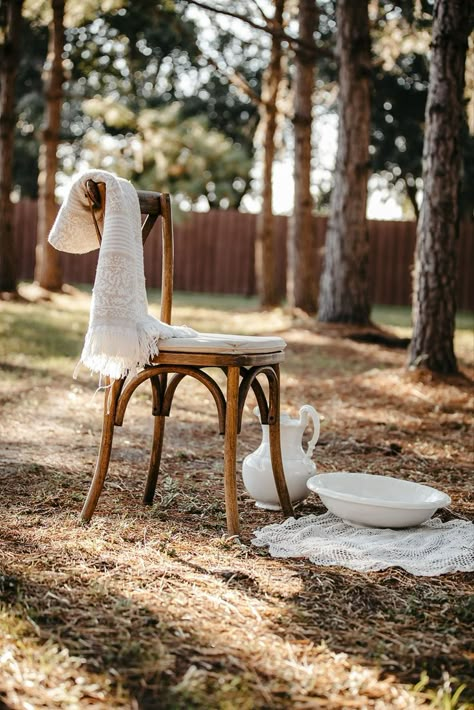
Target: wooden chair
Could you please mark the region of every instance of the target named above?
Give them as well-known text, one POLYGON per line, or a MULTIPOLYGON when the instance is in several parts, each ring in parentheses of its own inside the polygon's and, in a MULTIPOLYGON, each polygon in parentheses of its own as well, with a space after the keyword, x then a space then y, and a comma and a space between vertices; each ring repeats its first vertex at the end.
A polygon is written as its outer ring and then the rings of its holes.
MULTIPOLYGON (((148 475, 144 496, 144 503, 152 504, 159 472, 166 418, 169 414, 176 389, 185 376, 192 376, 207 387, 215 402, 219 423, 219 432, 224 435, 224 483, 227 526, 230 536, 239 534, 239 521, 236 479, 236 459, 237 437, 240 431, 244 404, 250 389, 255 393, 262 421, 269 425, 271 455, 275 482, 284 516, 292 516, 293 512, 285 480, 280 449, 280 403, 279 364, 284 358, 284 340, 276 337, 219 336, 215 334, 203 334, 195 338, 175 338, 160 341, 160 352, 150 365, 129 378, 111 381, 105 393, 102 436, 94 475, 82 512, 82 520, 89 521, 94 513, 108 470, 115 427, 122 425, 126 408, 137 386, 148 380, 152 389, 152 413, 154 417, 154 434, 148 475), (226 374, 226 393, 207 372, 207 368, 217 368, 226 374), (268 399, 258 379, 263 374, 268 381, 268 399)), ((161 216, 162 228, 162 283, 161 320, 167 323, 171 323, 173 280, 173 237, 170 195, 154 192, 137 191, 141 210, 146 217, 141 231, 144 243, 156 221, 161 216)), ((105 183, 87 182, 87 194, 99 241, 101 237, 97 216, 105 205, 105 183)))

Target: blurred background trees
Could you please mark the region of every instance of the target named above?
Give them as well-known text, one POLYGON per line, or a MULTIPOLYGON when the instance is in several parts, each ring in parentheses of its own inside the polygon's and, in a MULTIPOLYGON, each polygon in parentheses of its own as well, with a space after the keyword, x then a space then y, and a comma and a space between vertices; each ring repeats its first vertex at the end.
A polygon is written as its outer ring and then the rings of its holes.
POLYGON ((0 239, 0 292, 14 292, 16 288, 16 266, 13 235, 13 206, 10 199, 12 183, 14 148, 15 114, 15 100, 14 96, 21 35, 21 18, 22 2, 11 0, 1 6, 0 25, 3 39, 0 57, 1 61, 0 92, 0 215, 2 227, 2 235, 0 239))
MULTIPOLYGON (((130 137, 136 126, 116 121, 104 126, 100 118, 87 112, 87 99, 105 98, 137 114, 140 110, 162 108, 177 100, 181 106, 177 121, 190 116, 205 116, 208 124, 242 148, 251 164, 263 137, 258 131, 262 75, 269 63, 272 37, 253 0, 241 0, 233 5, 248 20, 263 27, 259 30, 249 26, 247 32, 241 31, 245 22, 230 17, 224 27, 214 20, 220 15, 184 1, 151 3, 147 0, 131 3, 116 0, 103 3, 90 1, 79 11, 66 5, 65 43, 62 56, 66 76, 59 156, 59 184, 79 165, 84 166, 83 143, 89 144, 89 131, 99 130, 116 139, 118 152, 122 136, 130 137), (205 15, 210 19, 212 30, 202 20, 205 15)), ((372 183, 399 201, 406 217, 415 216, 421 201, 421 160, 425 105, 427 96, 432 5, 426 0, 415 4, 402 2, 371 4, 371 32, 373 47, 372 78, 371 171, 375 174, 372 183)), ((16 94, 16 120, 14 188, 20 196, 37 196, 38 159, 41 123, 45 107, 41 77, 47 53, 48 31, 40 10, 48 2, 28 2, 30 8, 22 23, 23 49, 20 56, 16 94)), ((319 21, 314 36, 319 51, 314 62, 318 80, 312 99, 318 115, 337 115, 337 62, 329 57, 336 37, 335 1, 318 0, 319 21)), ((471 155, 473 141, 466 128, 464 138, 463 214, 471 215, 474 204, 471 155)), ((277 160, 293 149, 292 92, 286 100, 277 107, 284 123, 277 160)), ((284 78, 291 93, 295 87, 297 58, 296 46, 283 37, 285 64, 284 78)), ((241 205, 243 196, 256 190, 249 172, 244 187, 239 179, 229 192, 229 205, 223 195, 221 207, 241 205)), ((298 2, 288 2, 285 19, 287 37, 297 39, 298 2)), ((327 188, 323 196, 313 174, 312 191, 316 204, 328 204, 327 188)), ((275 23, 273 2, 264 3, 268 24, 275 23)), ((133 173, 133 158, 124 150, 127 168, 133 173)), ((191 189, 191 204, 198 202, 191 189)))
MULTIPOLYGON (((91 0, 78 4, 65 1, 63 36, 58 23, 59 0, 25 0, 20 27, 21 1, 5 0, 1 16, 2 67, 1 156, 2 229, 0 233, 1 290, 15 291, 14 251, 9 223, 11 203, 5 196, 41 198, 37 278, 46 288, 61 288, 61 275, 48 258, 42 265, 43 243, 52 218, 54 191, 60 200, 72 176, 92 166, 108 169, 132 180, 138 187, 172 191, 175 204, 183 210, 236 209, 260 211, 255 268, 262 305, 272 306, 278 301, 274 286, 275 265, 280 258, 275 242, 274 215, 278 200, 275 165, 284 165, 288 172, 287 192, 296 190, 289 235, 288 303, 312 314, 318 306, 321 320, 369 323, 370 305, 367 297, 365 202, 372 194, 397 206, 404 217, 417 218, 426 196, 427 178, 422 169, 425 110, 430 78, 433 2, 407 0, 347 3, 343 0, 236 0, 232 3, 198 0, 91 0), (310 218, 318 208, 330 214, 325 269, 321 291, 312 271, 315 245, 310 218), (356 76, 362 77, 359 113, 365 120, 354 120, 351 88, 356 76), (15 129, 13 170, 9 152, 9 129, 15 129), (21 40, 20 61, 12 60, 21 40), (19 26, 18 41, 10 39, 19 26), (54 66, 57 84, 51 88, 54 66), (16 25, 7 19, 16 13, 16 25)), ((474 204, 473 100, 460 115, 458 216, 472 220, 474 204)), ((474 43, 467 48, 466 87, 474 87, 474 43)), ((472 29, 472 17, 467 13, 467 27, 472 29)))

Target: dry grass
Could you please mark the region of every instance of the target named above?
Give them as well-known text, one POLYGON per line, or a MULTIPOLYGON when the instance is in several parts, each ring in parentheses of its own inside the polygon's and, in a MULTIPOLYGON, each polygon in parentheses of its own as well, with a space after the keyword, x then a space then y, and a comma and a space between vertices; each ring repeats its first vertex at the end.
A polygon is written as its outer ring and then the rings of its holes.
MULTIPOLYGON (((92 400, 96 381, 83 372, 77 382, 70 377, 82 340, 89 302, 86 293, 38 304, 0 303, 1 367, 0 476, 2 491, 0 535, 0 707, 17 708, 330 708, 459 708, 474 695, 472 687, 453 699, 456 686, 472 683, 474 599, 469 575, 456 574, 435 578, 414 578, 398 568, 370 574, 314 566, 304 560, 278 560, 249 545, 253 529, 279 519, 278 514, 259 512, 240 487, 243 541, 226 540, 222 477, 222 448, 211 403, 197 382, 184 383, 177 396, 168 428, 160 487, 154 508, 142 508, 141 497, 152 428, 149 391, 139 392, 131 404, 122 430, 118 430, 109 479, 91 525, 81 526, 77 517, 90 479, 101 425, 101 396, 92 400), (410 691, 425 670, 437 691, 410 691)), ((320 471, 348 469, 376 471, 430 483, 447 491, 453 499, 451 514, 472 518, 472 429, 474 406, 472 335, 461 332, 457 345, 464 377, 443 381, 404 372, 404 353, 344 339, 338 329, 319 328, 307 319, 294 320, 281 311, 263 314, 241 307, 223 311, 204 301, 193 309, 177 306, 174 319, 205 330, 281 333, 290 344, 283 372, 283 407, 294 414, 303 402, 313 403, 325 418, 315 457, 320 471)), ((249 398, 239 452, 240 459, 257 445, 259 434, 249 398)), ((301 513, 323 512, 314 496, 299 508, 301 513)))

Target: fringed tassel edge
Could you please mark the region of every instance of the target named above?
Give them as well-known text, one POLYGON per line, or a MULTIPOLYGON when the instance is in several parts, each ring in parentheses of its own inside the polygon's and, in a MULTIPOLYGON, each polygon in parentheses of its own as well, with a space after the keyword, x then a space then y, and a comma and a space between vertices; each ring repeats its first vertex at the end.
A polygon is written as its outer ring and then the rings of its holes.
POLYGON ((127 328, 114 326, 92 326, 87 333, 80 362, 91 371, 114 380, 125 378, 132 371, 149 364, 159 352, 159 346, 158 341, 160 337, 191 337, 196 332, 186 327, 175 328, 152 318, 148 318, 134 327, 127 328))

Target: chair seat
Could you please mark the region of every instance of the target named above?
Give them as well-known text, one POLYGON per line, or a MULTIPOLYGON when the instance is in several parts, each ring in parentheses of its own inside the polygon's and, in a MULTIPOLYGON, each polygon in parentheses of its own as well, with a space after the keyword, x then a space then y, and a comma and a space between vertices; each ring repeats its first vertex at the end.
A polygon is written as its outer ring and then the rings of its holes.
POLYGON ((253 336, 207 333, 201 333, 196 337, 188 337, 163 339, 159 341, 160 352, 180 352, 211 354, 225 354, 229 355, 270 353, 281 352, 286 346, 286 342, 278 336, 253 336))

